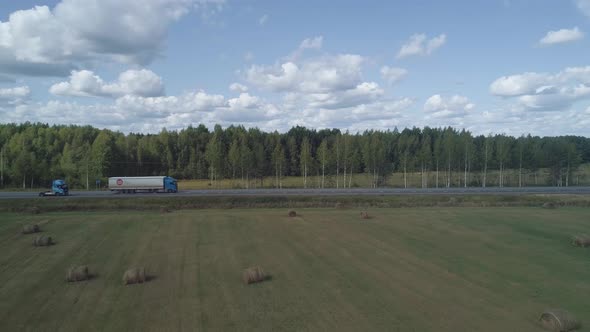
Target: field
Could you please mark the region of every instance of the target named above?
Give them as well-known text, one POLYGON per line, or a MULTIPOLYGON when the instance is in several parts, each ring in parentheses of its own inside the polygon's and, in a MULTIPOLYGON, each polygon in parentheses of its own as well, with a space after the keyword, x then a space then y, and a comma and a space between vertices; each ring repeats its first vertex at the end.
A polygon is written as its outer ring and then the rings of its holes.
POLYGON ((590 209, 570 207, 551 210, 534 207, 457 208, 370 209, 371 220, 360 220, 358 209, 300 209, 300 217, 288 218, 286 209, 181 210, 168 213, 141 211, 52 212, 37 215, 0 212, 0 330, 63 331, 96 330, 120 331, 205 330, 294 331, 317 330, 378 331, 542 331, 536 323, 543 309, 555 307, 566 308, 589 326, 588 297, 590 290, 590 249, 575 248, 570 243, 571 235, 587 231, 590 209), (32 236, 19 234, 22 225, 41 221, 43 234, 53 236, 58 244, 45 248, 31 247, 32 236), (123 286, 121 278, 125 269, 137 265, 146 266, 156 279, 141 285, 123 286), (64 281, 65 271, 72 264, 86 264, 98 275, 90 281, 69 284, 64 281), (272 280, 248 286, 241 281, 241 270, 251 265, 260 265, 271 274, 272 280))

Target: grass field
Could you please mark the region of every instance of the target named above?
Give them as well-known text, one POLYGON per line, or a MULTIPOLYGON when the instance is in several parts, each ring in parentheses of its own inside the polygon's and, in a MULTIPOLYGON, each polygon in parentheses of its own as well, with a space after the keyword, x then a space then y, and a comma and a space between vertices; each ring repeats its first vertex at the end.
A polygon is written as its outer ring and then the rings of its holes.
POLYGON ((589 326, 588 297, 590 290, 590 250, 570 246, 570 235, 587 231, 590 209, 569 207, 552 210, 530 207, 508 208, 435 208, 371 209, 372 220, 360 220, 358 209, 303 209, 297 218, 287 218, 287 209, 185 210, 165 214, 150 212, 56 212, 37 215, 0 212, 0 330, 63 331, 96 330, 121 331, 205 330, 294 331, 318 330, 375 331, 541 331, 536 321, 543 309, 554 307, 566 308, 589 326), (45 221, 42 234, 53 236, 58 244, 45 248, 31 247, 32 236, 18 234, 24 224, 45 221), (123 286, 121 278, 125 268, 143 264, 156 278, 143 285, 123 286), (97 275, 93 280, 72 284, 64 282, 65 271, 72 264, 88 264, 97 275), (272 275, 272 280, 246 287, 241 280, 241 271, 250 265, 260 265, 272 275))

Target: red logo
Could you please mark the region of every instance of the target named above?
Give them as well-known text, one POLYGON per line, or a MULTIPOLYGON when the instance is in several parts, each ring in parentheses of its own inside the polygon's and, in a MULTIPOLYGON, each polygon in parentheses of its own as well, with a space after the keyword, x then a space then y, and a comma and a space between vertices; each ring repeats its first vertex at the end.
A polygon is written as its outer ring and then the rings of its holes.
POLYGON ((121 179, 117 179, 116 183, 118 184, 116 185, 120 185, 119 186, 123 184, 123 180, 121 179))

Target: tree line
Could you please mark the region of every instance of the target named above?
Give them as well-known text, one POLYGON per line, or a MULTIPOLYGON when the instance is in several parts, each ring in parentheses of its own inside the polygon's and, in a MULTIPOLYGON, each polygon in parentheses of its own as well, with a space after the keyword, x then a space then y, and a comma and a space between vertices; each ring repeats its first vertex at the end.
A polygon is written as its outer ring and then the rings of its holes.
POLYGON ((590 162, 590 138, 575 136, 548 137, 528 136, 514 137, 502 134, 484 136, 453 128, 411 128, 382 131, 372 130, 355 133, 333 129, 318 130, 297 126, 284 133, 263 131, 259 129, 240 126, 223 127, 216 125, 211 131, 205 125, 193 126, 177 131, 161 130, 158 134, 124 133, 89 126, 53 125, 38 123, 0 124, 0 187, 24 187, 47 186, 52 179, 63 178, 73 187, 92 188, 97 180, 105 181, 108 176, 133 176, 168 175, 180 179, 209 179, 214 187, 219 179, 233 178, 244 187, 253 186, 271 178, 274 186, 281 187, 284 176, 300 176, 302 187, 311 187, 310 176, 320 180, 312 186, 345 188, 352 186, 352 176, 363 172, 369 177, 371 187, 381 187, 392 174, 403 175, 403 186, 408 187, 408 173, 420 173, 422 187, 490 186, 489 172, 500 173, 493 185, 505 186, 505 170, 516 170, 518 174, 518 186, 528 185, 522 181, 525 174, 532 174, 541 169, 549 170, 549 183, 538 183, 543 185, 567 186, 572 184, 572 175, 581 164, 590 162))

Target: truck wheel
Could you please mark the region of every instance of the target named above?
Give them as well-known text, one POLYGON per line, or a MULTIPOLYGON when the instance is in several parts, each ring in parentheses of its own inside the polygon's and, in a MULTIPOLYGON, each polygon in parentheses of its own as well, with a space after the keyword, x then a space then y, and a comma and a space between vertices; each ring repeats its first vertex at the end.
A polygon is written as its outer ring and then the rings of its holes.
POLYGON ((43 192, 40 192, 39 195, 39 197, 44 197, 45 196, 43 192))

